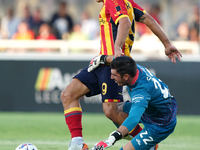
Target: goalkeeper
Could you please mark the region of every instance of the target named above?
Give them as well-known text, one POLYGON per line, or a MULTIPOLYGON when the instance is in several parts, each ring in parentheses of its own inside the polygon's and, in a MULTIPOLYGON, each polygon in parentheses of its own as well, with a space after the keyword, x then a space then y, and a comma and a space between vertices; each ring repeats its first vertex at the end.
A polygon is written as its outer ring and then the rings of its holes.
MULTIPOLYGON (((102 56, 98 56, 91 61, 90 68, 86 68, 82 70, 79 74, 75 75, 70 84, 65 88, 61 94, 61 98, 64 110, 65 120, 68 127, 70 131, 72 140, 69 146, 69 150, 76 149, 87 149, 87 145, 83 141, 81 116, 82 118, 82 110, 79 101, 80 98, 85 95, 88 96, 93 96, 101 93, 102 98, 102 102, 103 110, 107 118, 114 122, 117 126, 121 125, 127 116, 127 114, 122 111, 118 110, 118 103, 123 101, 122 91, 122 87, 118 86, 114 81, 110 79, 110 66, 106 64, 107 58, 105 57, 108 55, 115 55, 115 58, 119 56, 124 55, 130 56, 130 54, 134 40, 135 32, 135 21, 143 23, 147 25, 152 31, 161 41, 165 48, 165 54, 170 58, 172 62, 176 63, 176 56, 180 60, 181 53, 172 45, 167 37, 161 28, 155 20, 142 8, 132 0, 126 0, 128 1, 120 0, 95 0, 98 2, 103 2, 103 6, 100 12, 99 17, 101 46, 100 51, 100 55, 106 55, 106 56, 102 56), (92 71, 96 66, 101 63, 103 65, 92 71)), ((138 126, 130 133, 133 137, 142 129, 138 126)))
POLYGON ((149 149, 165 139, 173 132, 176 125, 176 118, 177 106, 175 98, 170 94, 168 87, 166 84, 156 77, 146 68, 135 63, 133 59, 127 56, 122 56, 118 57, 111 62, 111 78, 120 86, 127 85, 127 90, 131 98, 131 102, 125 102, 122 107, 123 111, 129 114, 129 115, 119 128, 111 134, 107 140, 98 143, 90 150, 103 150, 115 144, 115 142, 123 137, 129 133, 140 121, 144 126, 143 130, 130 141, 119 150, 149 150, 149 149))

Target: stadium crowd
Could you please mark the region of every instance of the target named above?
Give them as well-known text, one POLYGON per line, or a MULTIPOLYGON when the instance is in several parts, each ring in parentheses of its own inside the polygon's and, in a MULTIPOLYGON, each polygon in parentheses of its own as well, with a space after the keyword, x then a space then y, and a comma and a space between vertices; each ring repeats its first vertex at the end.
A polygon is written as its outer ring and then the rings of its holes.
POLYGON ((83 11, 81 19, 82 18, 80 22, 75 24, 71 15, 67 13, 67 3, 65 2, 60 2, 58 11, 54 13, 54 14, 49 21, 45 21, 43 20, 40 8, 35 8, 31 14, 30 6, 25 6, 24 10, 23 11, 23 18, 18 19, 15 15, 15 11, 12 7, 8 8, 5 16, 1 18, 1 38, 6 39, 26 40, 39 39, 51 40, 58 39, 80 39, 87 40, 91 39, 91 40, 97 37, 99 33, 99 30, 98 21, 94 19, 90 18, 89 14, 88 12, 84 12, 83 11))
MULTIPOLYGON (((0 39, 5 39, 28 40, 34 40, 34 39, 38 40, 42 39, 43 40, 54 40, 58 39, 69 40, 94 40, 99 38, 99 25, 98 20, 91 17, 88 11, 82 11, 80 22, 75 22, 73 17, 68 12, 68 5, 65 0, 57 4, 60 5, 59 6, 57 11, 51 16, 50 20, 47 21, 43 19, 42 15, 42 11, 39 7, 32 9, 32 7, 28 5, 25 6, 23 10, 23 18, 17 17, 14 8, 12 7, 7 8, 5 15, 0 18, 0 39)), ((195 41, 199 42, 199 21, 200 23, 199 16, 199 7, 194 5, 193 12, 193 16, 191 16, 192 20, 189 24, 188 21, 183 19, 179 20, 179 21, 175 27, 177 32, 171 37, 171 40, 180 41, 195 41)), ((140 23, 136 23, 136 40, 140 40, 145 42, 145 41, 150 39, 153 40, 157 40, 149 29, 144 25, 140 23)), ((143 6, 150 15, 162 26, 162 22, 160 14, 162 10, 159 4, 149 5, 143 6)))

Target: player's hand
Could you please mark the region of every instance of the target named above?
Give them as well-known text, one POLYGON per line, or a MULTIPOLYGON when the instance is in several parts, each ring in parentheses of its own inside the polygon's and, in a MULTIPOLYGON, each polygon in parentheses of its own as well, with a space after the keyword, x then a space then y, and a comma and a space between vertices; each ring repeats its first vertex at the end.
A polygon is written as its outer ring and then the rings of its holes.
POLYGON ((100 55, 96 56, 90 61, 87 71, 90 72, 96 68, 101 64, 106 64, 106 61, 107 55, 100 55))
POLYGON ((171 62, 176 63, 176 56, 180 62, 180 57, 182 57, 182 55, 178 49, 175 49, 177 48, 171 45, 165 48, 165 53, 169 58, 170 60, 171 58, 171 62))
POLYGON ((121 51, 123 50, 119 47, 115 47, 115 58, 121 56, 122 56, 125 54, 121 51))
POLYGON ((113 146, 116 140, 114 137, 115 136, 110 136, 107 140, 103 141, 101 141, 95 144, 91 149, 92 150, 105 150, 103 149, 108 148, 112 146, 112 144, 113 146))
POLYGON ((118 131, 113 131, 115 132, 112 132, 108 139, 104 140, 106 141, 101 141, 95 144, 91 149, 92 150, 103 150, 110 147, 115 144, 116 141, 122 138, 122 133, 118 131))

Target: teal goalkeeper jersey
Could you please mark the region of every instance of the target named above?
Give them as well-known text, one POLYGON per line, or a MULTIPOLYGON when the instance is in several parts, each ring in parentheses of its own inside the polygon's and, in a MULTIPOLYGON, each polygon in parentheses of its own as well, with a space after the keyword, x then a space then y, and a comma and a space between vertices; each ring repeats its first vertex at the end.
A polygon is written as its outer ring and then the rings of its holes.
POLYGON ((175 123, 176 123, 176 113, 177 109, 176 102, 172 95, 170 94, 168 86, 158 78, 146 68, 137 64, 138 72, 139 72, 137 80, 131 85, 127 86, 127 90, 131 98, 131 103, 129 103, 130 107, 129 113, 129 117, 124 121, 122 125, 126 126, 129 130, 129 131, 134 127, 135 127, 139 120, 141 122, 146 126, 155 126, 155 128, 159 126, 161 127, 166 126, 170 126, 169 127, 175 123))
POLYGON ((146 68, 137 64, 138 70, 139 70, 139 74, 138 78, 134 84, 127 87, 128 92, 131 98, 132 104, 133 102, 135 106, 137 105, 142 106, 146 108, 150 108, 147 106, 153 106, 160 110, 162 112, 160 113, 165 113, 165 109, 171 102, 170 98, 172 98, 171 94, 170 94, 168 86, 163 82, 159 79, 151 72, 146 68))

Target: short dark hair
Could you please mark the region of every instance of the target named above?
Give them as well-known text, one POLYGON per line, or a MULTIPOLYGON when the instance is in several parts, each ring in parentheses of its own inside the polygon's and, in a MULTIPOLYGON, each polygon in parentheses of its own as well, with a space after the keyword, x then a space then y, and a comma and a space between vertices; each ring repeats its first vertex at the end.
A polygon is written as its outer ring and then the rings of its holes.
POLYGON ((110 65, 111 69, 115 69, 117 70, 117 74, 118 72, 121 76, 122 78, 124 74, 128 74, 132 77, 134 77, 136 74, 137 70, 137 66, 135 61, 131 58, 127 56, 122 56, 115 58, 111 63, 110 65))

